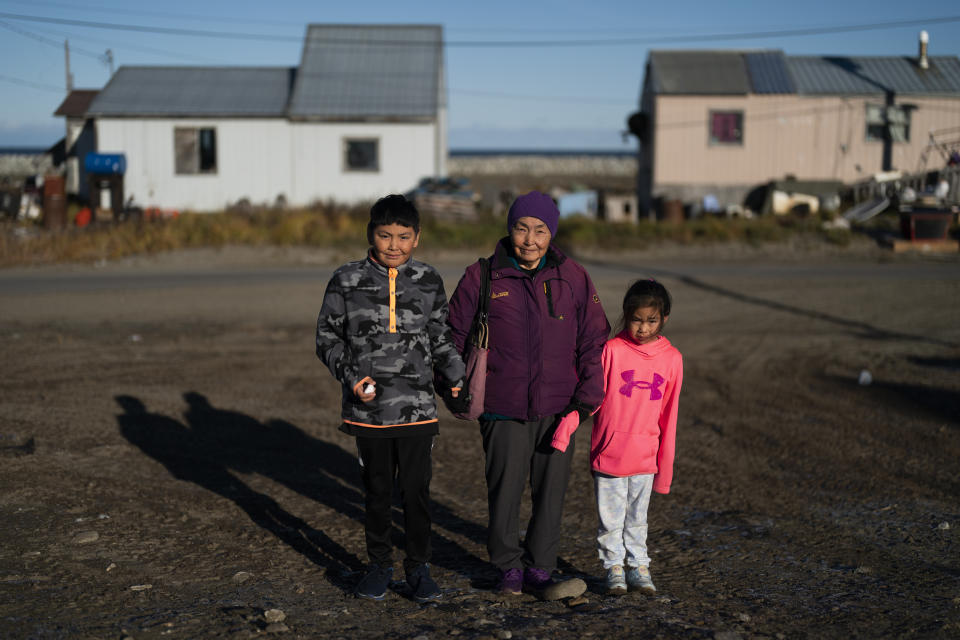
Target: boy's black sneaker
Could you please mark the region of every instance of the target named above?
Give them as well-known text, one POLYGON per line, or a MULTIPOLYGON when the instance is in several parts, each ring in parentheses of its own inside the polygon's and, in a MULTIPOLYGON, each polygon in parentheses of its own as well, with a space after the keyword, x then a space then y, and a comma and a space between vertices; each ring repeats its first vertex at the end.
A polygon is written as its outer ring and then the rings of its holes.
POLYGON ((393 568, 384 568, 376 564, 371 564, 368 568, 366 575, 359 581, 355 589, 355 593, 358 597, 377 600, 383 599, 392 578, 393 568))
POLYGON ((421 564, 406 572, 406 581, 411 590, 414 600, 421 603, 440 598, 441 594, 440 590, 436 582, 430 577, 428 564, 421 564))

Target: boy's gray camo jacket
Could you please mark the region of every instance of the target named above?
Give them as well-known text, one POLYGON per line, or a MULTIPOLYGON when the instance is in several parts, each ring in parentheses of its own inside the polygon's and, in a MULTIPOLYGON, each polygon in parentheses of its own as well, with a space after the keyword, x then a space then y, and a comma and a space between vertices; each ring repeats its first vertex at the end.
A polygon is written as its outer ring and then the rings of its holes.
POLYGON ((430 265, 411 259, 395 270, 394 316, 396 325, 391 332, 390 290, 390 269, 374 261, 369 255, 366 259, 348 263, 337 269, 328 284, 318 318, 316 336, 316 353, 342 386, 342 430, 353 435, 391 437, 437 433, 437 415, 433 377, 438 374, 443 385, 463 387, 464 365, 453 343, 447 321, 448 306, 442 280, 438 272, 430 265), (376 381, 377 395, 373 401, 364 404, 354 394, 353 387, 367 375, 376 381))

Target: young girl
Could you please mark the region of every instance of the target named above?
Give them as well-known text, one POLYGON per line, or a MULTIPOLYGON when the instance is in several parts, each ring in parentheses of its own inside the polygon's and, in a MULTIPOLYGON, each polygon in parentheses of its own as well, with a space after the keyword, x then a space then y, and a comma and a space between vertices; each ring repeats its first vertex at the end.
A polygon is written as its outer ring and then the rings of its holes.
MULTIPOLYGON (((631 285, 624 298, 621 331, 606 343, 602 356, 605 386, 604 399, 594 418, 590 457, 594 477, 599 520, 598 539, 599 556, 607 572, 606 587, 608 595, 623 595, 628 589, 653 594, 656 590, 648 568, 650 561, 647 551, 647 512, 651 491, 668 494, 672 480, 678 400, 682 382, 682 356, 661 333, 670 313, 671 300, 665 286, 653 280, 641 280, 631 285)), ((556 448, 565 448, 575 424, 565 419, 558 428, 553 443, 556 448)))

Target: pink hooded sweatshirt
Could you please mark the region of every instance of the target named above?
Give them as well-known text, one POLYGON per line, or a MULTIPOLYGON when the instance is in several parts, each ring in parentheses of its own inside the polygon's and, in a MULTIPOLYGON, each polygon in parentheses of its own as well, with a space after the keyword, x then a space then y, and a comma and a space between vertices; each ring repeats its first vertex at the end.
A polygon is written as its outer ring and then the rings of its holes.
MULTIPOLYGON (((672 482, 678 402, 683 376, 682 355, 663 335, 651 343, 641 345, 634 341, 626 331, 606 342, 602 355, 605 393, 603 403, 595 414, 591 442, 590 461, 593 470, 612 476, 624 476, 654 473, 653 491, 664 494, 668 493, 672 482)), ((553 440, 554 447, 564 451, 578 421, 575 413, 561 421, 553 440)))

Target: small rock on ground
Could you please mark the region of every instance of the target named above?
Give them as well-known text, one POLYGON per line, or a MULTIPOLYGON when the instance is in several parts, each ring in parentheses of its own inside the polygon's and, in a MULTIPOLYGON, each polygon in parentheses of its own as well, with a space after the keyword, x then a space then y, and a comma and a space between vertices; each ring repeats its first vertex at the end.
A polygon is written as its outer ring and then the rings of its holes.
POLYGON ((276 609, 271 609, 264 612, 264 618, 266 622, 271 623, 277 623, 282 622, 286 619, 286 614, 282 610, 276 609))
POLYGON ((580 578, 570 578, 572 579, 555 582, 544 589, 540 592, 541 599, 548 601, 556 600, 581 596, 586 591, 587 587, 586 583, 580 578))
POLYGON ((82 531, 75 534, 72 540, 75 544, 85 544, 94 542, 99 539, 99 534, 95 531, 82 531))

